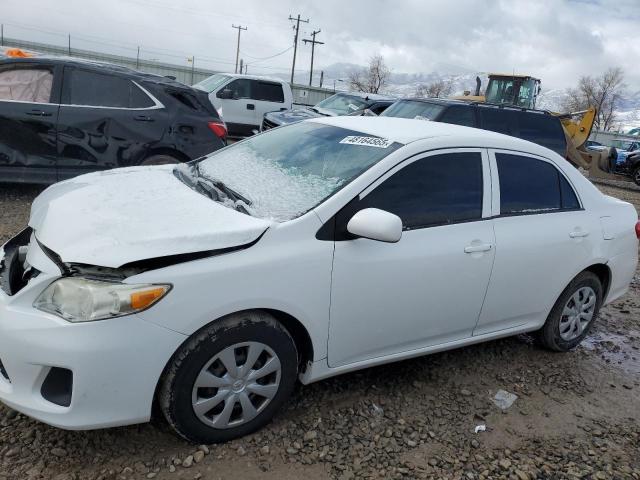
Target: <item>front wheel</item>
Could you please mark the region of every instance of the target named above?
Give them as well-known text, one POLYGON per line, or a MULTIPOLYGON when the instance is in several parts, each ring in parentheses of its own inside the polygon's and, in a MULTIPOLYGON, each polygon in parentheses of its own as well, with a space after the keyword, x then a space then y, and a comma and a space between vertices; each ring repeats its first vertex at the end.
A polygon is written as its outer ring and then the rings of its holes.
POLYGON ((298 357, 294 341, 286 329, 269 314, 257 310, 233 315, 218 321, 192 336, 174 356, 167 369, 159 394, 159 403, 166 419, 176 432, 189 441, 205 444, 223 442, 249 434, 268 423, 290 394, 296 382, 298 357))
POLYGON ((599 311, 603 297, 603 287, 598 277, 591 272, 584 272, 579 274, 562 293, 554 305, 543 327, 538 333, 538 337, 543 346, 551 350, 564 352, 573 349, 586 337, 599 311))
POLYGON ((640 186, 640 166, 639 166, 633 171, 632 176, 632 178, 635 184, 639 186, 640 186))

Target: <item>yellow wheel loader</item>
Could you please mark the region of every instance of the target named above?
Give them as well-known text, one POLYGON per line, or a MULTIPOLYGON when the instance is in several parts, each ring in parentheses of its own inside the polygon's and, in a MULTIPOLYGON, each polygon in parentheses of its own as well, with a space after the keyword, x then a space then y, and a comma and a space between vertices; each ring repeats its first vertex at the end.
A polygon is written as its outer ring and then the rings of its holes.
MULTIPOLYGON (((608 148, 602 151, 595 151, 587 150, 585 145, 590 135, 597 112, 594 106, 580 112, 561 113, 549 112, 559 118, 563 126, 567 142, 566 159, 575 166, 586 170, 591 178, 625 180, 630 181, 629 177, 613 173, 617 153, 615 148, 608 148)), ((465 91, 464 95, 453 97, 458 100, 515 106, 530 109, 535 109, 536 101, 540 91, 540 80, 532 76, 491 73, 485 93, 481 94, 481 79, 476 76, 476 88, 473 96, 470 91, 465 91)))

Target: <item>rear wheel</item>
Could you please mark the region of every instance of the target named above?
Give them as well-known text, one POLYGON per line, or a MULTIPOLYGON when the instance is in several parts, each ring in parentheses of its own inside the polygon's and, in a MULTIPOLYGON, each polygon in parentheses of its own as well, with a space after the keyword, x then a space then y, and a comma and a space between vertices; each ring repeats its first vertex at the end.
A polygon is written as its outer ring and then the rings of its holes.
POLYGON ((598 313, 602 302, 603 294, 602 284, 597 276, 590 272, 581 272, 562 293, 556 302, 549 315, 544 326, 538 333, 539 340, 546 348, 557 351, 567 351, 577 346, 588 333, 598 313))
POLYGON ((175 164, 180 163, 180 160, 172 156, 168 155, 161 154, 159 155, 153 155, 144 160, 140 165, 158 165, 175 164))
POLYGON ((176 432, 188 440, 198 443, 214 443, 226 441, 251 433, 268 423, 290 394, 295 384, 297 373, 297 353, 293 339, 282 325, 271 316, 258 310, 233 315, 215 323, 197 334, 187 342, 173 358, 165 375, 159 395, 159 403, 166 419, 176 432))

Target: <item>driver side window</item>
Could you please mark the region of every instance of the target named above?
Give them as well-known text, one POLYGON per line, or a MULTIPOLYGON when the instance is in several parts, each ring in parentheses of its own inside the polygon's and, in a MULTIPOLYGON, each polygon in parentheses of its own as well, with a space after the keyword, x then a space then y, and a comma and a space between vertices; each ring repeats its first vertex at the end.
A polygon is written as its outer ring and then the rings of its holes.
POLYGON ((402 220, 404 230, 408 230, 482 219, 483 178, 482 171, 482 158, 480 152, 458 152, 430 156, 417 160, 395 173, 358 202, 358 210, 366 208, 378 208, 398 215, 402 220))
POLYGON ((246 99, 251 97, 251 81, 247 79, 237 79, 232 82, 224 88, 232 91, 232 99, 246 99))

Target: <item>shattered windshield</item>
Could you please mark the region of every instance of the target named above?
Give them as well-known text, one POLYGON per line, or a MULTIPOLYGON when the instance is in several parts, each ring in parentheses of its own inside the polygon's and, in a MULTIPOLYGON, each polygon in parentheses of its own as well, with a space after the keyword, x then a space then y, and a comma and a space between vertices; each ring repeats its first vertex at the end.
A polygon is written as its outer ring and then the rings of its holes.
POLYGON ((384 111, 380 116, 427 120, 434 120, 445 108, 441 105, 427 102, 407 100, 403 100, 393 104, 384 111))
POLYGON ((230 79, 231 77, 227 75, 219 74, 215 74, 193 85, 193 87, 206 91, 208 93, 210 93, 217 89, 218 87, 230 79))
POLYGON ((297 217, 310 210, 402 145, 386 139, 319 123, 302 122, 271 130, 220 150, 201 160, 192 163, 192 172, 206 180, 211 190, 215 190, 216 195, 211 198, 253 216, 278 221, 286 221, 297 217))
POLYGON ((337 115, 345 115, 364 108, 367 106, 368 102, 362 98, 357 96, 344 94, 336 94, 316 104, 314 108, 325 110, 335 113, 337 115))

